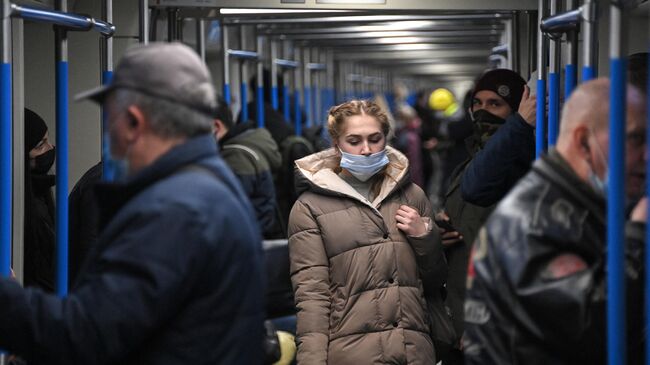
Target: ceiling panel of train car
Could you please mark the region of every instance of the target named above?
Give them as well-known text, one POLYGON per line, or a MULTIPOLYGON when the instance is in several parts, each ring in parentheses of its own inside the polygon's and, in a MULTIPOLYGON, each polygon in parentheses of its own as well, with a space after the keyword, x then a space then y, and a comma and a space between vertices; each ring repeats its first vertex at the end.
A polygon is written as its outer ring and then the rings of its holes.
POLYGON ((438 0, 434 1, 430 0, 152 0, 151 4, 159 6, 233 8, 300 8, 319 9, 372 10, 396 11, 403 10, 462 10, 466 11, 487 10, 533 10, 537 8, 538 0, 438 0))

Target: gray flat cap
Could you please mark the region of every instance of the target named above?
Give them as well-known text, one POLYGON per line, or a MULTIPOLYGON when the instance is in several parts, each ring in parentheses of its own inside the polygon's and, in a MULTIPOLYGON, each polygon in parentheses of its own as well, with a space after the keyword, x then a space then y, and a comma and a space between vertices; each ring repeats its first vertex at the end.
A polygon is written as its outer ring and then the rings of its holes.
POLYGON ((79 100, 88 98, 97 102, 101 103, 110 92, 119 88, 125 88, 140 92, 149 96, 180 104, 204 113, 211 115, 216 103, 215 93, 210 74, 206 66, 192 49, 180 43, 166 43, 158 42, 132 47, 127 50, 117 65, 110 83, 78 94, 75 99, 79 100))

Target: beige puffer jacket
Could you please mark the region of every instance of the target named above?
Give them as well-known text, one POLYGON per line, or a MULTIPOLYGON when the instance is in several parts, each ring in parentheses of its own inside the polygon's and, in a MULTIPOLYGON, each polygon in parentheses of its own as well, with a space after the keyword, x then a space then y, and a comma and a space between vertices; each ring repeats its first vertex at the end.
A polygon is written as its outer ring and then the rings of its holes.
POLYGON ((289 221, 289 245, 291 265, 291 275, 297 309, 298 364, 303 365, 430 364, 435 364, 434 350, 429 333, 429 319, 423 294, 423 277, 425 285, 437 288, 441 285, 446 271, 439 234, 430 220, 431 208, 428 199, 420 188, 410 182, 408 176, 408 161, 403 154, 387 146, 389 162, 379 196, 370 202, 339 177, 333 170, 341 159, 333 149, 314 154, 297 161, 297 184, 309 190, 302 194, 292 209, 289 221), (428 222, 428 233, 420 237, 408 237, 396 227, 395 214, 402 203, 415 208, 428 222))

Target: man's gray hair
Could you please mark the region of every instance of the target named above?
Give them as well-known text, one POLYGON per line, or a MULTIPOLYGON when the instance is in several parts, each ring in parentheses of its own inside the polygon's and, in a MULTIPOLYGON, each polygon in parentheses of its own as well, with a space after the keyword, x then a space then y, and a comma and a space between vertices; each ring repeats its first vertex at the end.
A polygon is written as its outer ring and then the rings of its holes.
POLYGON ((113 100, 118 111, 125 112, 130 105, 138 105, 146 115, 151 124, 152 130, 158 135, 164 138, 184 137, 189 138, 212 132, 213 122, 211 117, 203 112, 173 101, 146 95, 137 91, 124 88, 119 88, 114 91, 113 100))

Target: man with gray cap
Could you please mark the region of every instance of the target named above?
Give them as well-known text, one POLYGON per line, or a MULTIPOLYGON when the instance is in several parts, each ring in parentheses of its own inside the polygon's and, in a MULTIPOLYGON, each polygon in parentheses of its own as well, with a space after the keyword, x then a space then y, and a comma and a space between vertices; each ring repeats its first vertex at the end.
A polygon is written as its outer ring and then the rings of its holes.
POLYGON ((66 298, 58 298, 31 288, 24 289, 10 279, 0 279, 0 347, 24 357, 31 363, 66 364, 261 364, 262 352, 264 295, 260 235, 251 206, 236 179, 218 155, 211 131, 215 96, 208 70, 191 49, 178 43, 154 44, 128 49, 116 69, 112 83, 81 96, 103 102, 108 118, 105 138, 109 145, 115 183, 98 186, 97 193, 100 210, 100 238, 88 257, 73 290, 66 298))

